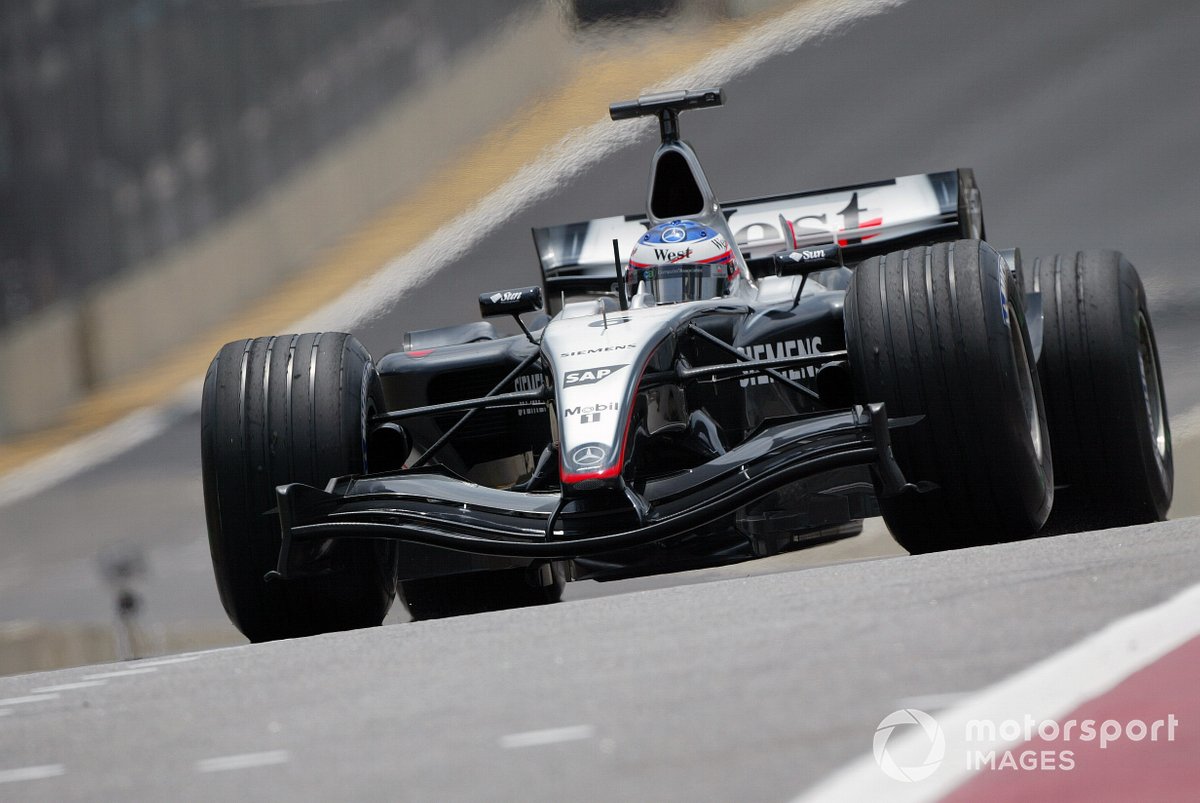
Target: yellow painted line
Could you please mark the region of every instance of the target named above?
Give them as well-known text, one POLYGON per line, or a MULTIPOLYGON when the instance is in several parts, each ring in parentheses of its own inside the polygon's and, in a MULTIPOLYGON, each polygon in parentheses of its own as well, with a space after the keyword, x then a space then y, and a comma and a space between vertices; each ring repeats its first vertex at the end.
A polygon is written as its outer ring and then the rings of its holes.
POLYGON ((278 333, 375 272, 396 255, 411 249, 446 221, 466 213, 481 196, 495 189, 573 131, 603 119, 609 102, 629 98, 694 66, 707 55, 767 21, 779 11, 772 9, 746 18, 708 23, 698 30, 667 37, 669 46, 662 46, 662 37, 631 36, 631 43, 611 47, 602 53, 583 54, 559 90, 523 107, 414 190, 409 197, 383 210, 376 218, 343 240, 310 268, 218 326, 201 333, 187 345, 176 348, 146 368, 98 390, 72 407, 57 426, 10 441, 0 451, 1 475, 140 409, 168 400, 183 384, 203 376, 211 359, 224 343, 241 338, 278 333))

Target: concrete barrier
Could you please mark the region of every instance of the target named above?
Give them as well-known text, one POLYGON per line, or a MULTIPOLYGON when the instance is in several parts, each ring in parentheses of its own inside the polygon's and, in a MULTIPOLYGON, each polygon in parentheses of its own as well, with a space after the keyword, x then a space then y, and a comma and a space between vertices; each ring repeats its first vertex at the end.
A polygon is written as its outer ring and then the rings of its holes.
POLYGON ((36 429, 52 423, 61 412, 81 397, 85 391, 90 368, 80 353, 81 306, 75 302, 60 302, 5 332, 0 339, 0 437, 36 429))

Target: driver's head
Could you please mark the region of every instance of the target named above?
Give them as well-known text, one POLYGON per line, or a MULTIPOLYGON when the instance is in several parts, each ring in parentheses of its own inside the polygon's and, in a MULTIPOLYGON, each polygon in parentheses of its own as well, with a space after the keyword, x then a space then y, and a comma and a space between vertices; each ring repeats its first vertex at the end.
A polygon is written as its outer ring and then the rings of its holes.
POLYGON ((640 283, 644 283, 659 304, 715 298, 726 294, 737 271, 731 247, 726 238, 710 227, 690 220, 679 220, 653 226, 637 242, 630 257, 626 278, 632 296, 640 283))

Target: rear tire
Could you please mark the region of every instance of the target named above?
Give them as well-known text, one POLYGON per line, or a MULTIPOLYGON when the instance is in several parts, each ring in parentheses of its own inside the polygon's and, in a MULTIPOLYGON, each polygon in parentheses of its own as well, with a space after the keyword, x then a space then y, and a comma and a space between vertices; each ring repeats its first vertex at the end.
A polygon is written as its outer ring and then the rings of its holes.
POLYGON ((1073 532, 1165 520, 1173 492, 1173 458, 1161 372, 1145 294, 1135 268, 1116 251, 1087 251, 1037 259, 1025 276, 1026 292, 1041 291, 1044 314, 1043 345, 1040 363, 1058 484, 1055 502, 1048 527, 1052 532, 1073 532))
POLYGON ((204 385, 201 414, 202 470, 210 547, 220 598, 233 624, 254 642, 379 625, 395 596, 395 548, 366 539, 312 545, 311 566, 318 576, 266 583, 263 576, 277 564, 281 542, 275 487, 293 481, 323 488, 331 477, 366 471, 366 421, 374 411, 384 409, 381 382, 369 355, 354 337, 336 332, 240 340, 224 346, 211 363, 204 385))
POLYGON ((561 601, 565 583, 565 574, 561 565, 553 563, 548 565, 552 576, 550 585, 539 585, 533 568, 523 567, 403 581, 400 586, 408 608, 414 620, 433 619, 554 603, 561 601))
POLYGON ((879 500, 884 519, 897 541, 913 554, 1020 539, 1037 533, 1051 510, 1054 486, 1047 426, 1019 291, 998 252, 979 240, 964 240, 905 250, 867 260, 858 267, 847 294, 845 309, 846 338, 855 398, 861 403, 885 402, 889 418, 924 416, 917 424, 891 431, 896 460, 909 483, 932 482, 937 489, 879 500))

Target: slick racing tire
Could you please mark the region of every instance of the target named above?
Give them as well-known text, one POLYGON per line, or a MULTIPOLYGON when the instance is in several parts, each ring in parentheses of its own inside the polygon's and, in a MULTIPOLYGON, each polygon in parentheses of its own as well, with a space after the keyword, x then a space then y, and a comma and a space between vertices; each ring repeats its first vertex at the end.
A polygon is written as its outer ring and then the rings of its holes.
POLYGON ((204 384, 201 415, 203 485, 211 554, 220 597, 233 623, 249 640, 257 642, 381 624, 395 596, 395 547, 364 539, 321 543, 307 547, 305 577, 267 583, 263 577, 277 565, 281 542, 275 490, 278 485, 296 482, 323 488, 331 477, 367 471, 366 422, 373 411, 383 409, 382 383, 367 351, 350 334, 322 333, 241 340, 225 345, 211 363, 204 384))
POLYGON ((1021 539, 1036 534, 1052 509, 1054 485, 1048 429, 1025 321, 1021 294, 1000 254, 979 240, 962 240, 906 250, 867 260, 857 268, 845 302, 845 328, 854 395, 859 403, 884 402, 890 420, 919 416, 917 422, 891 430, 894 455, 908 483, 924 483, 922 492, 911 491, 879 500, 883 517, 898 543, 913 554, 1021 539))
POLYGON ((1086 251, 1037 259, 1025 274, 1026 292, 1041 292, 1044 317, 1042 354, 1039 363, 1045 397, 1058 487, 1048 529, 1055 532, 1081 531, 1164 520, 1171 502, 1173 490, 1173 459, 1166 405, 1156 345, 1143 287, 1135 268, 1116 251, 1086 251))
POLYGON ((555 603, 561 600, 565 584, 565 573, 560 563, 551 563, 537 568, 523 567, 402 581, 400 587, 413 620, 432 619, 555 603), (549 573, 547 577, 540 576, 545 572, 549 573))

